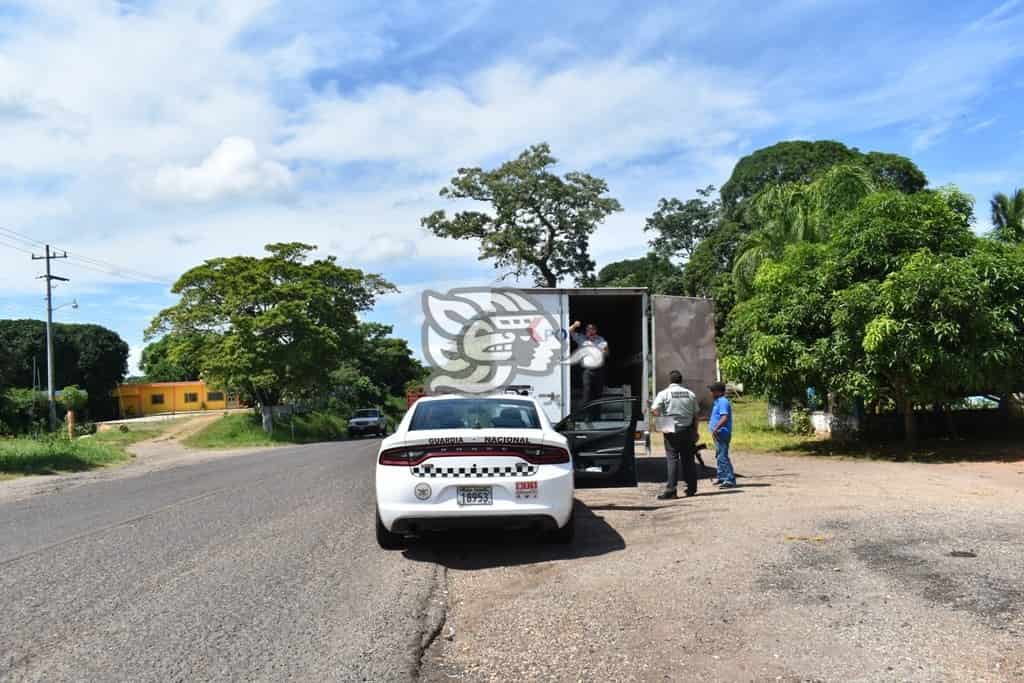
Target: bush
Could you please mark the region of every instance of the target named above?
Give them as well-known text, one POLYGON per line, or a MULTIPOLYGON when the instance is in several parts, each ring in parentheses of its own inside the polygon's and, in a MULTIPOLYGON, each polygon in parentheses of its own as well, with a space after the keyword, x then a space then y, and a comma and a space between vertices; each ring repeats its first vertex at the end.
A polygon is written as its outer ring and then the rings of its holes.
POLYGON ((48 401, 45 393, 29 389, 10 388, 0 394, 0 434, 15 435, 24 434, 41 433, 46 431, 48 415, 48 401))
POLYGON ((807 436, 813 434, 814 430, 811 415, 807 410, 800 408, 792 408, 790 415, 790 422, 789 431, 794 434, 807 436))

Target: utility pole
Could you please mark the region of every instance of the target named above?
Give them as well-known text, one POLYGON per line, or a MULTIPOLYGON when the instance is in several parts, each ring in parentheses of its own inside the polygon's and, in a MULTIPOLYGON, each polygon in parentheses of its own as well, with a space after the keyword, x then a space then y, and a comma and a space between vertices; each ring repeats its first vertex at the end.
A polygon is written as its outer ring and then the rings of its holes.
POLYGON ((46 331, 48 391, 49 421, 50 432, 56 430, 56 413, 54 379, 54 363, 52 321, 53 308, 52 303, 52 280, 66 282, 70 279, 51 274, 50 260, 67 257, 66 251, 59 255, 52 253, 48 243, 45 247, 45 256, 38 256, 32 255, 32 260, 45 260, 46 274, 38 278, 46 280, 46 300, 47 308, 46 331))

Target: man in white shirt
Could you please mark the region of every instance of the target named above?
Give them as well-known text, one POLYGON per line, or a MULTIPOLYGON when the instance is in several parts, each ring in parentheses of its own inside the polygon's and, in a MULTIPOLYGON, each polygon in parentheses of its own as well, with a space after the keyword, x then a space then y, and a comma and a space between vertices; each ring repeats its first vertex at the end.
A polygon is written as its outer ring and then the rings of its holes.
POLYGON ((583 397, 582 404, 584 405, 602 396, 604 392, 604 366, 609 354, 609 346, 606 340, 598 334, 597 326, 592 323, 586 325, 585 334, 577 332, 581 325, 580 321, 574 321, 568 330, 580 350, 594 350, 582 356, 581 364, 583 369, 583 397))
POLYGON ((686 497, 693 496, 697 490, 697 473, 694 458, 694 449, 697 439, 696 419, 698 411, 698 402, 695 394, 681 384, 682 376, 678 370, 673 370, 669 375, 670 385, 656 395, 651 411, 656 416, 673 418, 675 431, 663 433, 667 463, 667 481, 665 490, 657 496, 658 500, 676 499, 679 470, 681 461, 683 478, 686 484, 686 497))

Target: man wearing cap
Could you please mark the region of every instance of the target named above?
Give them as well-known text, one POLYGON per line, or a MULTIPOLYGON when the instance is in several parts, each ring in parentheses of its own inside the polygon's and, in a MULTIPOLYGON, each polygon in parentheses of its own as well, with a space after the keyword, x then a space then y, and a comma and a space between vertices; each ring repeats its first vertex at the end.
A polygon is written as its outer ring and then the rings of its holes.
POLYGON ((698 405, 695 394, 683 385, 681 373, 677 370, 672 370, 669 375, 670 384, 656 396, 651 410, 655 416, 672 417, 674 422, 674 431, 663 433, 666 454, 667 470, 666 489, 656 497, 661 500, 673 499, 677 497, 677 488, 680 462, 682 466, 683 478, 686 484, 686 497, 695 495, 697 488, 697 473, 694 458, 694 447, 697 439, 696 420, 698 405))
POLYGON ((729 454, 729 449, 732 433, 732 411, 731 404, 725 395, 727 386, 721 382, 716 382, 708 386, 714 399, 709 422, 709 429, 716 445, 717 471, 716 483, 723 488, 731 488, 736 486, 735 475, 729 454))

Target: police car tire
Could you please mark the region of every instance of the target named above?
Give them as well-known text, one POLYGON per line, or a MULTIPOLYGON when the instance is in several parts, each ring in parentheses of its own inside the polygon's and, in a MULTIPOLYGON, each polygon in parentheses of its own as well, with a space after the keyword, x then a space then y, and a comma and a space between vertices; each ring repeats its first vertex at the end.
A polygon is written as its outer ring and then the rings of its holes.
POLYGON ((384 526, 380 518, 379 512, 376 512, 376 536, 379 547, 386 550, 402 549, 405 545, 405 540, 404 536, 390 532, 384 526))
POLYGON ((574 540, 575 530, 575 513, 573 510, 565 526, 550 532, 547 536, 546 540, 551 543, 560 544, 570 544, 574 540))

